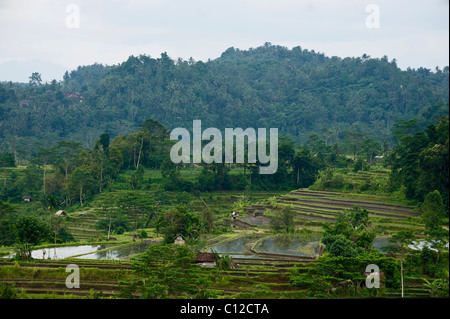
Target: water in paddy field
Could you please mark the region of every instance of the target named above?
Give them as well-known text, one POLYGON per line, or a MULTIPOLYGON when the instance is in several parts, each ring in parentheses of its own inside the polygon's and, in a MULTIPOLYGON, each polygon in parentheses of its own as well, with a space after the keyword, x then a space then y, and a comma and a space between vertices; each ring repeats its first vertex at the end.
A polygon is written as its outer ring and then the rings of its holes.
POLYGON ((222 242, 210 248, 212 250, 220 254, 225 254, 235 258, 259 258, 251 253, 250 249, 255 242, 260 238, 258 236, 249 236, 242 236, 222 242))
MULTIPOLYGON (((82 245, 80 246, 73 246, 63 247, 47 248, 34 250, 30 253, 33 259, 62 259, 81 254, 84 254, 96 251, 96 250, 105 249, 109 247, 105 245, 82 245)), ((11 258, 15 255, 14 254, 4 257, 6 258, 11 258)))
POLYGON ((264 237, 246 236, 242 236, 222 242, 210 248, 220 254, 227 254, 236 258, 257 258, 257 256, 253 255, 250 249, 254 244, 254 248, 257 252, 264 253, 281 254, 297 256, 314 256, 318 254, 319 238, 312 238, 299 235, 276 235, 272 236, 264 237))
MULTIPOLYGON (((32 251, 32 259, 50 259, 57 260, 67 258, 94 259, 115 260, 126 260, 134 255, 145 252, 145 251, 151 243, 149 242, 142 242, 126 245, 121 245, 116 247, 113 245, 89 245, 73 246, 49 248, 40 249, 32 251)), ((4 258, 12 258, 14 254, 10 255, 4 258)))
MULTIPOLYGON (((318 255, 319 244, 320 240, 320 236, 307 236, 299 234, 281 234, 264 237, 259 236, 242 236, 222 242, 210 248, 210 249, 220 254, 226 254, 236 258, 259 258, 253 254, 250 249, 254 244, 254 250, 260 253, 279 254, 295 256, 303 256, 314 257, 318 255)), ((375 249, 384 252, 383 247, 390 245, 388 238, 376 238, 373 243, 375 249)))
POLYGON ((319 238, 300 236, 302 235, 288 235, 282 234, 268 237, 261 240, 255 245, 254 250, 261 253, 281 254, 285 255, 298 256, 308 256, 313 257, 318 255, 319 243, 319 238))
POLYGON ((244 252, 245 243, 248 241, 245 236, 244 236, 234 239, 225 241, 212 247, 212 250, 216 251, 218 253, 230 253, 243 254, 244 252))
POLYGON ((145 252, 148 247, 149 247, 150 243, 146 242, 140 242, 142 243, 137 243, 124 246, 113 248, 107 250, 99 251, 93 253, 80 256, 76 257, 82 259, 93 259, 114 260, 128 260, 131 256, 139 254, 145 252))

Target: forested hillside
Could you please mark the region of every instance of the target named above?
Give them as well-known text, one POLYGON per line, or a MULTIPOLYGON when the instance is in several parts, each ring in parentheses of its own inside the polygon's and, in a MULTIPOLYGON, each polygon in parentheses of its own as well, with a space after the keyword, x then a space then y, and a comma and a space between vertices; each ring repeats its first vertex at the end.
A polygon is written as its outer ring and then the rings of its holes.
MULTIPOLYGON (((42 83, 40 73, 32 73, 29 83, 0 83, 0 266, 0 299, 40 298, 189 299, 228 298, 232 299, 323 298, 448 298, 449 134, 449 70, 401 70, 387 58, 336 58, 298 48, 291 49, 268 45, 247 51, 228 49, 216 60, 205 62, 172 60, 165 53, 156 59, 141 54, 115 66, 91 65, 66 74, 61 82, 42 83), (279 128, 275 173, 261 174, 258 166, 264 161, 251 162, 248 147, 243 161, 207 163, 207 145, 202 150, 203 162, 177 163, 170 157, 174 143, 170 133, 175 126, 192 130, 193 119, 201 119, 202 128, 279 128), (69 290, 66 263, 83 271, 81 289, 69 290), (363 277, 382 274, 379 288, 374 290, 363 277)), ((238 159, 238 143, 234 143, 231 154, 238 159)), ((266 147, 263 139, 258 141, 258 153, 266 147)))
POLYGON ((66 74, 61 82, 42 83, 39 73, 32 74, 28 85, 9 83, 0 84, 0 151, 14 152, 19 159, 27 159, 41 147, 48 147, 62 140, 80 141, 85 147, 91 147, 101 134, 106 132, 112 137, 126 135, 137 131, 147 118, 154 118, 170 130, 175 127, 192 128, 192 119, 202 119, 202 127, 216 127, 220 129, 227 127, 277 127, 282 134, 304 144, 313 133, 328 145, 357 136, 376 139, 381 145, 393 145, 391 130, 396 120, 416 118, 420 127, 425 128, 432 119, 448 113, 449 85, 449 70, 410 69, 403 71, 398 68, 395 61, 387 58, 375 59, 368 56, 349 58, 328 57, 323 54, 296 47, 291 50, 280 46, 266 45, 246 51, 230 48, 217 59, 205 62, 173 60, 163 53, 160 58, 152 58, 146 55, 132 56, 120 65, 106 66, 99 64, 80 67, 75 71, 66 74))

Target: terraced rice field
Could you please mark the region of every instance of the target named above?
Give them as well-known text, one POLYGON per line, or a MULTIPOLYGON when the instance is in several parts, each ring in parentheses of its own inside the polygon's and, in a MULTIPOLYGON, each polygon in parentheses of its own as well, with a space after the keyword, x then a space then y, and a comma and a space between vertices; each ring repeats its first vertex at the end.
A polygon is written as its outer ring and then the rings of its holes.
MULTIPOLYGON (((383 225, 394 230, 404 227, 409 227, 421 229, 414 220, 419 214, 414 207, 396 203, 391 201, 384 196, 368 195, 358 195, 335 192, 321 191, 315 191, 308 189, 298 189, 287 194, 276 197, 269 201, 264 201, 245 208, 244 212, 251 216, 262 214, 262 215, 279 210, 286 206, 291 207, 295 214, 295 218, 298 225, 309 225, 318 224, 324 222, 334 222, 337 213, 355 206, 367 210, 376 224, 383 225)), ((244 217, 240 219, 250 224, 255 224, 244 217)))
MULTIPOLYGON (((64 268, 73 261, 61 260, 60 261, 24 263, 18 266, 13 263, 0 261, 0 283, 12 284, 21 297, 37 299, 55 299, 68 298, 73 299, 84 298, 117 298, 121 288, 118 282, 131 281, 137 279, 129 263, 125 262, 98 262, 76 261, 80 268, 80 287, 69 289, 66 285, 66 279, 67 273, 64 268)), ((303 288, 290 285, 288 269, 298 263, 314 262, 312 258, 294 258, 274 255, 263 257, 259 259, 233 258, 236 268, 226 271, 220 271, 216 281, 208 288, 215 291, 218 298, 232 299, 267 298, 294 298, 298 299, 307 298, 307 291, 303 288)), ((429 291, 419 278, 405 276, 404 280, 405 284, 405 297, 429 297, 429 291)), ((400 298, 401 291, 388 289, 385 293, 386 297, 400 298)), ((215 269, 204 269, 205 275, 215 269)))
MULTIPOLYGON (((27 298, 39 299, 44 298, 92 298, 96 297, 107 298, 117 298, 120 291, 119 281, 133 281, 136 277, 129 263, 119 262, 97 262, 75 261, 80 268, 80 288, 67 288, 65 279, 68 274, 65 270, 66 266, 74 261, 66 260, 48 262, 34 262, 17 266, 10 262, 0 262, 0 282, 12 284, 19 294, 26 295, 27 298)), ((287 269, 297 263, 303 261, 299 258, 294 260, 273 256, 251 261, 244 259, 232 259, 238 267, 227 271, 221 271, 217 281, 210 288, 218 294, 218 298, 245 298, 256 294, 260 297, 275 298, 300 298, 305 297, 305 290, 290 286, 287 269)), ((205 274, 215 270, 211 269, 204 269, 205 274)))
POLYGON ((119 281, 134 278, 133 272, 129 263, 115 262, 98 262, 94 263, 77 260, 76 262, 68 260, 57 260, 55 261, 37 261, 18 265, 7 261, 0 261, 0 282, 12 284, 19 293, 24 295, 28 298, 38 299, 43 298, 84 298, 95 295, 105 297, 113 296, 120 291, 119 281), (76 263, 79 267, 80 271, 80 287, 69 289, 66 285, 66 277, 70 274, 66 272, 66 266, 72 263, 76 263))
MULTIPOLYGON (((116 195, 120 194, 120 191, 112 191, 105 195, 98 195, 94 202, 88 206, 90 207, 80 208, 75 212, 68 212, 67 227, 68 232, 72 234, 76 240, 93 240, 106 237, 105 233, 96 229, 95 225, 99 220, 107 218, 108 212, 113 211, 118 208, 108 201, 108 195, 112 198, 116 195)), ((196 211, 200 211, 205 210, 206 206, 216 212, 220 211, 231 212, 233 204, 240 198, 241 192, 225 191, 222 191, 209 194, 202 194, 198 197, 190 194, 191 204, 196 211)), ((282 194, 281 192, 259 192, 252 195, 252 201, 261 201, 268 198, 282 194)), ((167 192, 169 199, 172 203, 176 201, 176 193, 167 192)), ((130 224, 135 224, 131 217, 129 217, 130 224)), ((152 194, 148 192, 148 197, 151 198, 152 194)))
POLYGON ((70 213, 67 225, 68 232, 72 234, 76 240, 89 240, 101 237, 105 233, 100 231, 95 228, 96 223, 102 218, 102 215, 92 210, 70 213))

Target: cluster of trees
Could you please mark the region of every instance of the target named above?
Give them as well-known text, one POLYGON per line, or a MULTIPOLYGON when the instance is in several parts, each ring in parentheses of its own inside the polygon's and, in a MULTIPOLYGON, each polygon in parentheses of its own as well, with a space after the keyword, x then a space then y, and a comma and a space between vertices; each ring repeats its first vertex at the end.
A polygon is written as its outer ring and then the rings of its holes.
POLYGON ((54 216, 43 218, 37 214, 28 214, 14 210, 12 206, 0 200, 0 245, 10 246, 15 245, 19 252, 30 251, 32 246, 45 242, 60 243, 71 241, 75 238, 64 228, 60 217, 54 216))
MULTIPOLYGON (((19 203, 24 195, 32 195, 50 208, 77 203, 81 205, 94 194, 100 193, 121 174, 127 171, 126 177, 131 190, 152 187, 153 180, 144 178, 146 170, 159 170, 163 178, 162 187, 166 190, 204 192, 218 190, 254 190, 291 189, 311 186, 319 176, 324 187, 330 187, 337 183, 337 176, 332 174, 332 168, 351 168, 355 170, 366 168, 372 163, 374 155, 387 154, 387 163, 393 167, 390 177, 390 190, 405 188, 406 197, 423 201, 427 193, 438 192, 440 196, 436 195, 438 203, 424 205, 424 211, 439 212, 439 216, 444 217, 446 209, 448 215, 448 117, 444 116, 438 121, 421 130, 417 120, 400 121, 395 124, 393 134, 400 142, 391 154, 377 142, 360 134, 355 134, 340 143, 328 144, 316 134, 312 134, 304 145, 300 145, 288 138, 282 136, 278 151, 278 171, 271 175, 259 175, 258 163, 228 164, 219 163, 201 164, 202 169, 192 178, 186 178, 182 169, 194 169, 194 164, 174 164, 169 157, 170 149, 174 142, 170 140, 168 130, 160 123, 153 119, 146 119, 137 132, 111 139, 108 133, 101 134, 91 149, 82 147, 80 143, 61 141, 52 147, 39 150, 31 160, 31 164, 19 174, 13 169, 1 187, 0 200, 19 203), (439 196, 443 202, 444 210, 429 209, 430 205, 439 205, 439 196), (244 167, 241 172, 231 174, 231 169, 238 166, 244 167)), ((13 164, 14 156, 10 153, 1 153, 6 162, 13 164)))
POLYGON ((13 153, 4 152, 0 152, 0 167, 15 167, 16 165, 14 155, 13 153))
POLYGON ((345 210, 336 214, 336 222, 331 225, 325 223, 325 230, 321 243, 325 245, 325 249, 333 256, 354 257, 365 254, 370 253, 373 248, 373 241, 375 237, 375 233, 371 227, 371 223, 368 211, 355 206, 352 210, 345 210))
MULTIPOLYGON (((130 169, 134 170, 129 182, 133 189, 137 188, 142 182, 144 168, 160 168, 164 157, 169 153, 168 148, 170 144, 167 131, 159 122, 149 119, 142 124, 140 130, 127 136, 116 137, 112 142, 109 133, 101 133, 91 148, 82 147, 81 143, 62 140, 52 147, 40 148, 30 160, 29 164, 20 176, 13 170, 1 187, 0 199, 5 201, 20 202, 23 195, 33 195, 34 200, 40 200, 54 208, 64 204, 68 206, 76 202, 82 204, 91 196, 97 193, 101 193, 118 175, 120 171, 130 169)), ((1 153, 1 160, 10 166, 14 165, 14 159, 10 153, 1 153)))
POLYGON ((194 186, 200 191, 225 190, 232 190, 230 189, 243 190, 248 188, 261 190, 280 189, 289 189, 303 187, 307 187, 313 183, 319 170, 326 165, 322 158, 310 152, 306 146, 301 146, 296 151, 297 145, 293 142, 288 140, 281 143, 278 150, 278 170, 273 174, 265 175, 259 174, 259 163, 253 164, 246 163, 233 165, 234 166, 243 167, 243 173, 238 175, 230 174, 230 166, 226 164, 203 164, 203 169, 197 177, 197 182, 194 186))
POLYGON ((415 234, 411 231, 401 230, 391 236, 389 245, 382 248, 388 252, 388 256, 373 248, 373 241, 376 233, 371 225, 371 220, 366 210, 355 207, 353 209, 340 212, 336 216, 336 222, 332 224, 325 224, 325 228, 321 242, 325 247, 324 254, 313 264, 294 267, 291 271, 290 277, 291 285, 308 289, 308 295, 312 297, 351 296, 357 297, 366 296, 382 296, 386 288, 400 290, 402 283, 402 276, 427 277, 424 281, 424 287, 428 288, 430 296, 437 297, 448 297, 448 251, 443 249, 444 243, 448 242, 448 231, 437 231, 430 222, 426 224, 428 240, 432 245, 434 251, 425 246, 420 252, 414 253, 406 247, 415 239, 415 234), (380 289, 367 289, 365 272, 368 265, 377 265, 380 270, 380 289))
POLYGON ((173 60, 164 53, 157 59, 146 55, 132 56, 119 65, 109 66, 98 64, 83 66, 65 75, 62 82, 42 83, 38 74, 33 74, 28 85, 9 83, 0 84, 0 148, 13 152, 21 159, 29 158, 40 147, 46 148, 63 139, 77 141, 90 148, 101 133, 106 132, 114 137, 134 133, 147 118, 153 118, 169 129, 176 127, 190 127, 193 119, 201 119, 206 126, 222 129, 229 127, 278 127, 280 133, 304 144, 312 133, 316 133, 329 145, 349 137, 348 131, 373 137, 378 142, 392 144, 390 129, 398 118, 410 119, 418 116, 421 122, 448 112, 447 104, 438 103, 449 99, 449 68, 430 70, 422 68, 403 71, 397 67, 395 60, 389 61, 387 57, 377 59, 366 56, 353 58, 328 57, 323 54, 297 47, 289 49, 267 43, 263 46, 245 51, 233 48, 226 50, 221 57, 211 61, 173 60))
POLYGON ((208 233, 213 229, 213 218, 210 211, 205 211, 202 213, 196 212, 190 207, 186 205, 177 205, 177 206, 169 209, 161 213, 158 217, 155 224, 157 232, 164 235, 164 239, 165 243, 173 243, 175 239, 178 235, 187 240, 194 240, 198 238, 201 234, 208 233))
POLYGON ((325 246, 325 253, 312 265, 294 267, 291 272, 290 279, 292 285, 308 289, 308 295, 312 297, 328 297, 332 295, 343 296, 357 296, 378 294, 379 289, 364 289, 366 277, 364 273, 368 265, 375 264, 384 274, 383 287, 396 288, 400 287, 400 263, 392 257, 387 257, 382 253, 373 249, 373 242, 375 235, 367 210, 355 206, 353 209, 341 211, 336 216, 336 222, 332 224, 325 224, 325 229, 320 244, 325 246))
POLYGON ((295 222, 294 220, 295 214, 291 208, 287 206, 288 207, 284 207, 278 212, 273 216, 271 216, 270 221, 270 225, 273 231, 276 232, 282 232, 291 233, 295 231, 295 222))
MULTIPOLYGON (((408 121, 400 121, 394 126, 393 135, 398 139, 399 143, 390 156, 389 160, 392 167, 390 178, 391 189, 394 190, 404 188, 406 197, 410 199, 415 199, 422 202, 429 194, 434 193, 432 201, 443 202, 447 215, 449 210, 449 120, 448 116, 442 116, 439 120, 430 124, 424 129, 420 127, 415 119, 408 121)), ((442 209, 440 208, 435 211, 441 213, 442 209)), ((426 204, 423 210, 431 210, 426 208, 426 204)))
POLYGON ((139 280, 131 282, 122 282, 121 287, 120 296, 127 299, 141 298, 146 299, 187 298, 197 298, 201 299, 216 298, 217 294, 214 290, 209 288, 220 277, 217 269, 212 271, 205 272, 196 265, 195 266, 194 260, 199 250, 193 246, 188 245, 160 244, 156 244, 150 246, 145 253, 140 256, 139 259, 133 262, 132 266, 139 280))
POLYGON ((16 202, 21 201, 23 195, 33 195, 34 199, 45 203, 54 208, 64 204, 68 206, 78 200, 82 205, 88 195, 101 191, 111 180, 115 178, 122 167, 123 158, 118 148, 109 147, 109 134, 102 134, 91 150, 81 148, 81 143, 61 141, 55 146, 40 150, 25 169, 20 177, 15 171, 11 171, 8 181, 2 185, 0 199, 16 202))
POLYGON ((389 257, 378 251, 374 251, 369 254, 364 254, 356 256, 339 256, 325 255, 321 257, 314 263, 308 265, 298 266, 294 267, 291 271, 290 278, 291 285, 307 289, 309 297, 321 298, 340 297, 359 297, 382 296, 386 288, 398 289, 401 285, 400 264, 396 259, 389 257), (365 275, 365 271, 368 265, 377 265, 384 276, 380 281, 380 288, 369 288, 365 286, 366 279, 365 275))

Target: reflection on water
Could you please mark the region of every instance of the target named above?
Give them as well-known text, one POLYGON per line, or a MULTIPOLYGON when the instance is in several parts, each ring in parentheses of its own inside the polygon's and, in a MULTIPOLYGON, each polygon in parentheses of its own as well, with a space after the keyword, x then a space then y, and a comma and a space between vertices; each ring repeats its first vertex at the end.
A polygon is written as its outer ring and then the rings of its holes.
MULTIPOLYGON (((48 248, 33 250, 31 255, 33 259, 60 259, 69 258, 94 259, 117 260, 127 260, 132 256, 144 252, 152 242, 144 242, 136 243, 114 247, 114 245, 107 245, 103 244, 99 245, 86 245, 62 247, 48 248)), ((13 258, 14 254, 10 255, 4 258, 13 258)))
POLYGON ((147 242, 142 242, 140 243, 136 243, 124 246, 121 246, 102 251, 100 251, 76 257, 74 258, 87 259, 93 259, 116 260, 128 260, 131 256, 145 252, 148 247, 151 244, 147 242))
MULTIPOLYGON (((77 255, 82 254, 93 252, 97 250, 104 249, 111 247, 106 245, 82 245, 80 246, 75 246, 61 247, 38 249, 32 251, 31 255, 33 259, 62 259, 77 255)), ((13 254, 6 257, 7 258, 11 258, 15 255, 13 254)))
POLYGON ((210 248, 220 254, 227 254, 236 258, 245 258, 241 256, 248 258, 253 258, 257 256, 251 254, 250 248, 256 243, 257 243, 254 248, 257 252, 265 253, 282 254, 298 256, 313 256, 318 255, 319 239, 314 237, 312 238, 299 235, 277 235, 264 238, 261 239, 261 236, 243 236, 230 240, 225 241, 210 248))
POLYGON ((319 242, 319 238, 310 238, 302 236, 294 235, 286 235, 278 235, 265 238, 258 242, 254 249, 258 252, 264 253, 281 254, 297 256, 314 256, 318 254, 319 242))
POLYGON ((243 237, 239 237, 239 238, 233 240, 229 240, 217 245, 213 246, 212 249, 213 250, 219 253, 243 253, 244 249, 244 241, 243 237))
POLYGON ((257 241, 259 237, 250 235, 248 236, 242 236, 229 240, 227 240, 210 248, 218 253, 241 254, 250 254, 250 249, 253 244, 257 241))

